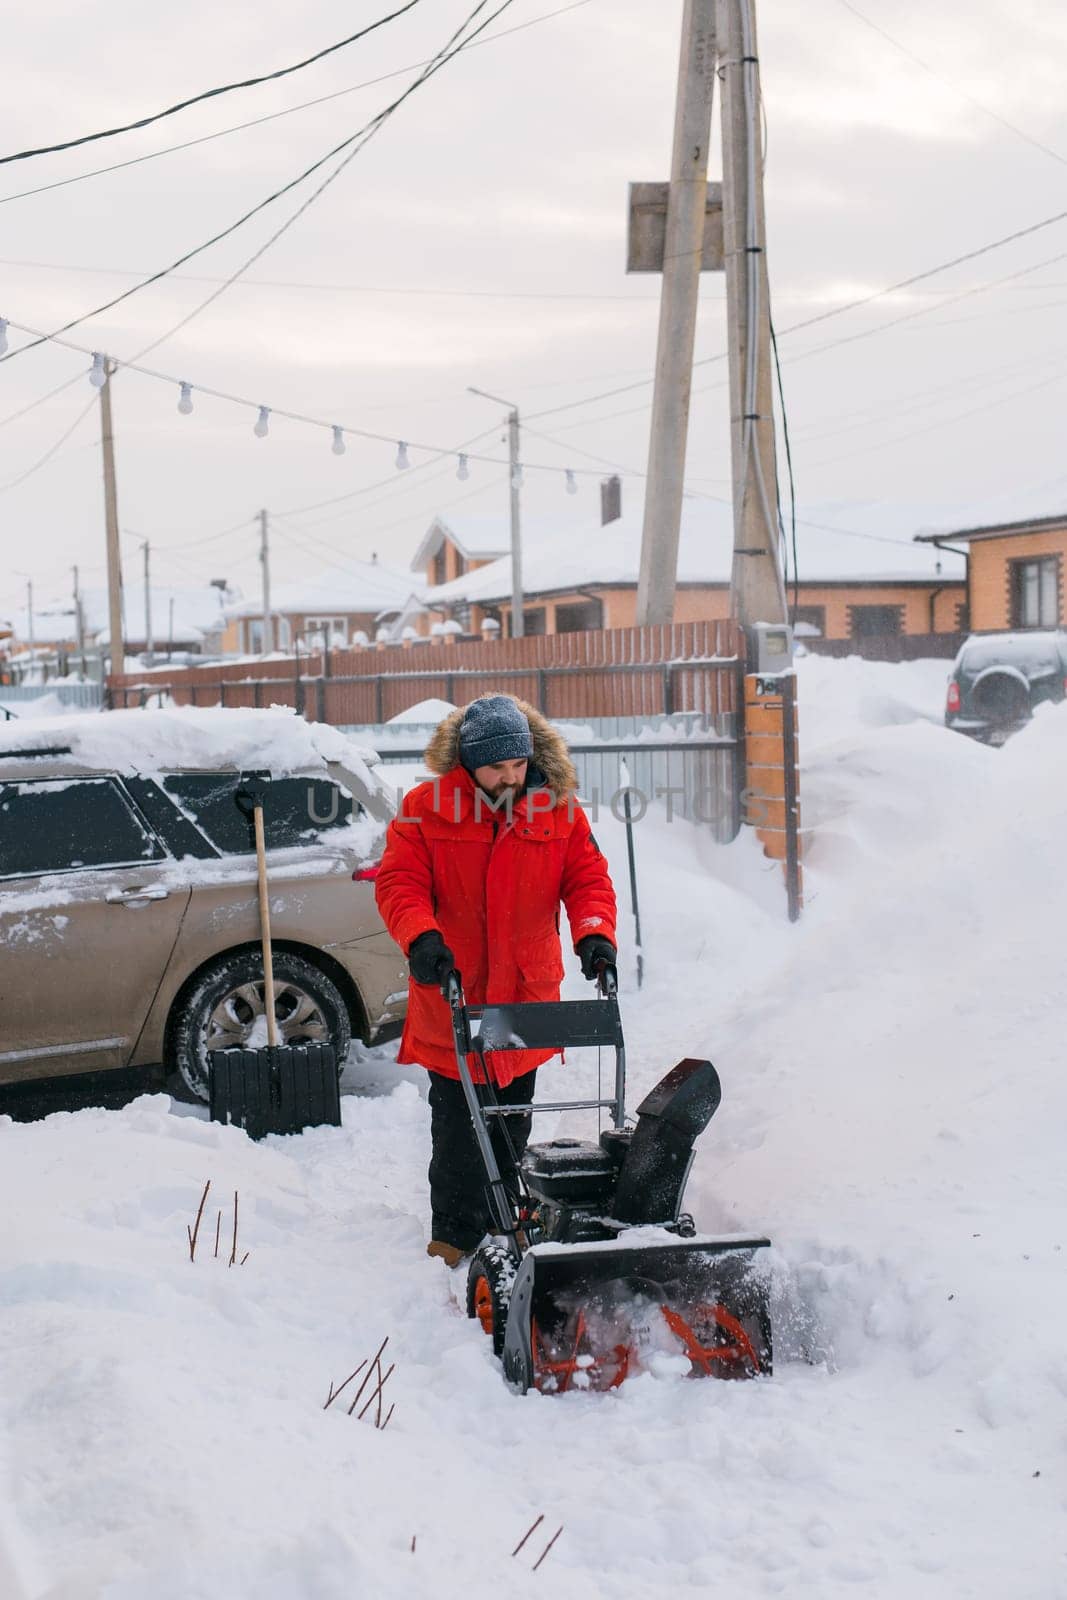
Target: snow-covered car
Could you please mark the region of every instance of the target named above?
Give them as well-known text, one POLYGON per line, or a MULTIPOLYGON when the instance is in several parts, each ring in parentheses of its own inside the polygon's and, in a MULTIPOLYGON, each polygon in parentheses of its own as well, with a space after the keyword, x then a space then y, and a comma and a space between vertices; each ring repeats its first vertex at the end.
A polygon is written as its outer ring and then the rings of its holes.
POLYGON ((970 636, 961 647, 954 662, 947 689, 945 726, 989 743, 999 744, 1029 721, 1038 703, 1063 701, 1067 687, 1067 631, 1035 631, 970 636))
POLYGON ((342 1062, 353 1035, 368 1043, 403 1016, 407 971, 376 910, 373 878, 394 803, 373 757, 332 728, 309 724, 287 711, 178 710, 112 712, 6 724, 0 730, 0 1082, 161 1064, 205 1097, 208 1050, 267 1041, 252 827, 234 799, 243 773, 269 773, 264 810, 275 970, 275 1009, 281 1043, 331 1039, 342 1062))

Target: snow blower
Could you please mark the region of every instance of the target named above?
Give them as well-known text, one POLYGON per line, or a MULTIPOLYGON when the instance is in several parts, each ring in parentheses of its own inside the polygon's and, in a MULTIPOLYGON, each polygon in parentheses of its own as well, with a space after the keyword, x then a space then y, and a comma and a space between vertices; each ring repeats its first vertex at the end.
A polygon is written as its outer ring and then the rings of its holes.
POLYGON ((711 1061, 688 1058, 677 1063, 638 1105, 636 1127, 626 1127, 624 1046, 614 966, 600 965, 595 1000, 467 1007, 459 972, 450 972, 441 986, 450 1006, 457 1065, 486 1173, 486 1194, 497 1237, 474 1253, 467 1277, 467 1311, 491 1338, 508 1383, 521 1394, 534 1387, 544 1393, 612 1389, 639 1371, 653 1370, 734 1379, 769 1375, 773 1363, 763 1237, 702 1237, 681 1205, 696 1142, 721 1102, 720 1080, 711 1061), (529 1105, 503 1104, 492 1077, 491 1057, 495 1052, 584 1046, 615 1049, 615 1085, 611 1097, 529 1105), (595 1143, 565 1138, 529 1146, 504 1180, 490 1136, 491 1120, 540 1112, 605 1108, 613 1123, 595 1143))

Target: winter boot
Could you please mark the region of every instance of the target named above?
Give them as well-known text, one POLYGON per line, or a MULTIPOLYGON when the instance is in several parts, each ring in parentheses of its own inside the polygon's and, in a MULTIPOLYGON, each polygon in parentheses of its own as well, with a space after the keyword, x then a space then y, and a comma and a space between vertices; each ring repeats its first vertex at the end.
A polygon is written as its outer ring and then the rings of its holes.
POLYGON ((472 1250, 464 1250, 457 1246, 443 1241, 432 1240, 428 1243, 426 1252, 428 1256, 442 1259, 449 1268, 455 1268, 472 1254, 472 1250))

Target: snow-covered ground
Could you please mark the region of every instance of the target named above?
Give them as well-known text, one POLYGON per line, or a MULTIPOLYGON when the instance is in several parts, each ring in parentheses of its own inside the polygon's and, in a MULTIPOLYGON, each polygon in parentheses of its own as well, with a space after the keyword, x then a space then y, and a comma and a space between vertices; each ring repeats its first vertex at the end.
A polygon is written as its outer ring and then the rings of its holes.
MULTIPOLYGON (((709 1054, 723 1077, 724 1104, 702 1140, 688 1198, 702 1229, 766 1229, 779 1254, 778 1365, 773 1380, 727 1385, 644 1375, 611 1395, 511 1396, 441 1263, 426 1261, 428 1116, 419 1069, 398 1069, 385 1052, 355 1051, 345 1072, 344 1127, 256 1145, 162 1096, 0 1131, 0 1598, 9 1600, 332 1600, 544 1594, 626 1600, 684 1592, 922 1600, 1060 1600, 1067 1592, 1067 1342, 1063 905, 1067 706, 1047 710, 1001 751, 982 748, 940 726, 947 662, 886 666, 808 658, 800 663, 802 806, 811 841, 803 921, 787 924, 780 878, 749 835, 723 850, 685 824, 647 818, 635 830, 647 967, 643 991, 622 962, 633 1102, 680 1055, 709 1054), (388 1334, 393 1416, 383 1432, 326 1396, 388 1334), (207 1178, 212 1180, 195 1265, 185 1237, 207 1178), (239 1192, 239 1259, 230 1268, 234 1190, 239 1192), (511 1551, 540 1514, 544 1520, 515 1559, 511 1551)), ((630 934, 623 830, 602 817, 597 829, 620 886, 622 937, 630 934)), ((544 1096, 580 1093, 596 1069, 575 1059, 541 1073, 544 1096)), ((575 1114, 541 1119, 540 1135, 584 1127, 575 1114)))

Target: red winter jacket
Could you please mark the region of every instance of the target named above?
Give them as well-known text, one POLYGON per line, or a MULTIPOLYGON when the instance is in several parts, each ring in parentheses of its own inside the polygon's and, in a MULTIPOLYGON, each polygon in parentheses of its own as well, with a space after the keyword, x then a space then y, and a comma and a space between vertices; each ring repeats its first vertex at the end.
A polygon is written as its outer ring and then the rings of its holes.
MULTIPOLYGON (((559 908, 565 906, 574 944, 593 933, 615 941, 615 898, 605 859, 574 796, 576 778, 562 738, 537 711, 519 701, 531 724, 535 764, 544 776, 545 788, 531 790, 513 805, 510 824, 502 807, 495 815, 487 801, 476 809, 474 779, 457 763, 460 708, 443 721, 426 752, 427 765, 441 775, 416 787, 405 797, 399 817, 389 826, 385 851, 376 882, 377 903, 389 932, 406 955, 418 935, 437 928, 454 955, 470 1005, 558 1000, 563 969, 559 930, 559 908)), ((410 980, 408 1010, 398 1058, 457 1079, 449 1005, 437 988, 410 980)), ((558 1053, 548 1049, 492 1055, 492 1076, 502 1087, 558 1053)))

